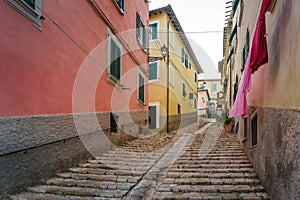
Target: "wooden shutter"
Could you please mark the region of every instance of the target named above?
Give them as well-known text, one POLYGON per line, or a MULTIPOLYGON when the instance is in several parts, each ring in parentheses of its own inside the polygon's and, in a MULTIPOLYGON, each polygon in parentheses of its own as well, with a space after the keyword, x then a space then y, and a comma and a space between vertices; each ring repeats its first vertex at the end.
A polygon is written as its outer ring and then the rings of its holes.
POLYGON ((139 100, 144 103, 144 78, 140 73, 139 76, 139 93, 138 100, 139 100))

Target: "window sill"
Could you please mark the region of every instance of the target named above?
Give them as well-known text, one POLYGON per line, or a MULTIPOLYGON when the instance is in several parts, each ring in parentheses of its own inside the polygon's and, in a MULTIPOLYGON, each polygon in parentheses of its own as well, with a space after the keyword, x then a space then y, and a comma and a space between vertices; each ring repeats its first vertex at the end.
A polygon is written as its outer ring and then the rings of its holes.
POLYGON ((115 77, 110 74, 107 74, 107 82, 111 84, 117 88, 119 90, 120 90, 124 87, 123 86, 120 81, 115 78, 115 77))
POLYGON ((152 83, 159 82, 159 79, 152 79, 154 80, 150 80, 147 82, 152 83))
POLYGON ((188 68, 188 66, 187 68, 183 62, 182 65, 185 70, 189 69, 188 68))
POLYGON ((140 39, 137 39, 138 42, 142 50, 146 53, 147 53, 147 48, 144 48, 142 44, 140 39))
POLYGON ((145 103, 140 100, 138 100, 137 104, 141 107, 143 108, 147 105, 145 103))
POLYGON ((150 43, 154 42, 159 41, 159 38, 155 39, 150 39, 149 41, 150 43))
POLYGON ((40 30, 42 30, 42 13, 39 14, 36 10, 34 10, 24 2, 23 1, 11 0, 6 0, 7 3, 14 8, 18 12, 30 21, 31 21, 34 26, 40 30))
POLYGON ((257 143, 256 145, 250 146, 249 149, 253 149, 257 148, 257 143))

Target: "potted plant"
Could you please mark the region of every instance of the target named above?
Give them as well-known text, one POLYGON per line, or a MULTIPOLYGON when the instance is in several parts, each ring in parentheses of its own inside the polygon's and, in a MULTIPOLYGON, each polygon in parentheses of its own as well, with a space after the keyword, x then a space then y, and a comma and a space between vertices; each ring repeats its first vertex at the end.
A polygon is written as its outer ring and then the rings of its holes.
POLYGON ((227 117, 229 116, 227 114, 224 120, 224 128, 226 133, 231 133, 233 129, 234 123, 234 118, 227 117))

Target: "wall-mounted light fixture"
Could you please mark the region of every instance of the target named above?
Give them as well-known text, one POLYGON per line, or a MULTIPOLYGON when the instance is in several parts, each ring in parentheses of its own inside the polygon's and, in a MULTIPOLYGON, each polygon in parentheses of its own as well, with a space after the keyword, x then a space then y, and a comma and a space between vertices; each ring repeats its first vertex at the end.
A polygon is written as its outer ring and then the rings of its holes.
POLYGON ((150 62, 154 62, 158 60, 164 60, 165 62, 165 58, 168 54, 168 48, 164 45, 163 45, 160 50, 161 51, 161 55, 163 56, 158 57, 148 56, 148 61, 150 62))

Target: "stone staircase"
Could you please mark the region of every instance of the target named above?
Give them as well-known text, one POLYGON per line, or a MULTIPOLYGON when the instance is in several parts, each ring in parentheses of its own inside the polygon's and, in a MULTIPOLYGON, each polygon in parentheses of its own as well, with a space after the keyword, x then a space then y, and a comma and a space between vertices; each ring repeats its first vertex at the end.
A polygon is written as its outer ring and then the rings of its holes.
POLYGON ((173 133, 169 134, 164 133, 145 138, 140 138, 114 150, 88 161, 73 168, 69 168, 66 172, 57 174, 55 177, 49 179, 42 185, 27 188, 26 192, 11 196, 10 199, 28 199, 32 200, 37 199, 41 200, 64 199, 68 200, 101 199, 120 199, 126 195, 130 189, 134 187, 138 182, 157 160, 162 156, 167 144, 171 142, 176 134, 174 131, 173 133))
POLYGON ((140 138, 114 150, 81 164, 73 168, 69 168, 66 172, 57 174, 56 176, 47 180, 41 185, 27 188, 26 192, 10 196, 10 199, 70 200, 101 199, 223 199, 243 199, 247 200, 270 199, 266 193, 264 188, 261 184, 250 162, 241 148, 238 140, 234 134, 223 133, 223 128, 221 124, 217 123, 200 128, 184 128, 177 133, 153 135, 145 138, 140 138))
POLYGON ((210 140, 213 144, 208 145, 203 144, 205 140, 205 136, 202 134, 196 135, 192 143, 179 158, 175 161, 173 165, 169 167, 166 177, 159 186, 155 195, 155 199, 163 199, 167 198, 180 199, 241 199, 250 200, 269 199, 252 166, 241 148, 238 140, 234 134, 228 133, 224 133, 220 134, 220 129, 215 132, 211 131, 205 134, 210 134, 210 140))

